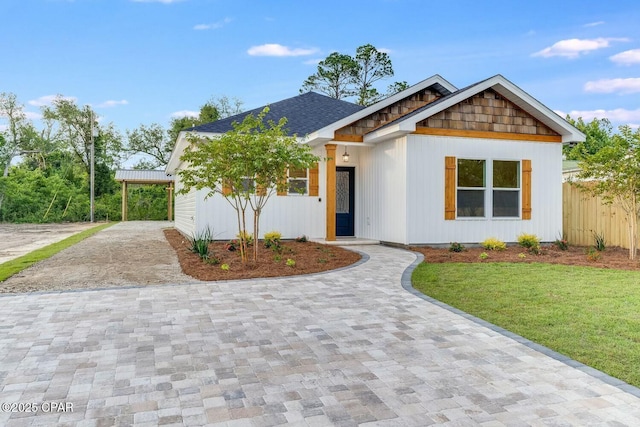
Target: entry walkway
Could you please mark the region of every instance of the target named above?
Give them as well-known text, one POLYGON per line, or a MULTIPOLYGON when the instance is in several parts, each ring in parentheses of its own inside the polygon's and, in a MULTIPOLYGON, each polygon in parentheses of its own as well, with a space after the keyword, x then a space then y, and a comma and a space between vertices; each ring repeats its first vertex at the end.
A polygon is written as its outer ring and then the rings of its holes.
POLYGON ((0 426, 73 425, 85 426, 132 425, 310 426, 541 425, 640 425, 640 398, 626 391, 404 290, 400 282, 404 270, 415 261, 414 253, 381 246, 356 246, 370 258, 353 268, 328 273, 283 279, 183 284, 103 290, 0 296, 0 402, 53 402, 73 405, 73 412, 46 413, 40 405, 36 414, 0 412, 0 426))

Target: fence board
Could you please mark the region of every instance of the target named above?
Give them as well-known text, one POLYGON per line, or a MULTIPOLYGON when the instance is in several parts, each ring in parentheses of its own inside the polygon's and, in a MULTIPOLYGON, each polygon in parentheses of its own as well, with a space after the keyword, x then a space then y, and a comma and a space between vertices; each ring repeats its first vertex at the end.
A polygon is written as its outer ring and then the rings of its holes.
POLYGON ((594 245, 594 232, 604 235, 607 246, 619 246, 625 248, 629 248, 627 232, 628 227, 627 216, 623 209, 615 205, 605 205, 600 197, 594 197, 566 181, 563 185, 563 229, 568 242, 573 245, 584 246, 594 245))

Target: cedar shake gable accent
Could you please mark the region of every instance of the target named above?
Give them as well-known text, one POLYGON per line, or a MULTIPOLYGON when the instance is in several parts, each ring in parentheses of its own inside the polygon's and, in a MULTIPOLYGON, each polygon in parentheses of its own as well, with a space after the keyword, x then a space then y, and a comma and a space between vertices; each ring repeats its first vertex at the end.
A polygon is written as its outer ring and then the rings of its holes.
POLYGON ((567 143, 584 141, 586 136, 560 116, 502 76, 497 75, 451 93, 407 114, 366 133, 363 138, 364 144, 374 144, 379 141, 411 134, 417 134, 477 138, 500 139, 540 142, 567 143))
POLYGON ((363 138, 365 134, 407 115, 433 102, 434 102, 451 92, 440 89, 433 85, 396 102, 335 131, 334 140, 338 141, 353 142, 362 142, 363 138))
POLYGON ((459 103, 420 122, 416 123, 417 132, 422 127, 437 129, 445 129, 469 131, 496 132, 530 135, 559 136, 559 134, 492 89, 487 89, 466 99, 459 103))

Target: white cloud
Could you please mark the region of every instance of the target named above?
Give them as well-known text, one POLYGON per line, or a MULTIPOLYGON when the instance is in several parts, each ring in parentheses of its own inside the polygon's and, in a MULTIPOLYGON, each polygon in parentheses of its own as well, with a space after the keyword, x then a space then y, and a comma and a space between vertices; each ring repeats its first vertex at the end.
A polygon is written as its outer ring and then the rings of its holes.
POLYGON ((390 49, 386 48, 385 48, 378 49, 378 52, 382 53, 391 54, 393 51, 390 49))
POLYGON ((314 59, 310 59, 306 61, 303 62, 303 64, 308 65, 318 65, 324 59, 316 58, 314 59))
MULTIPOLYGON (((51 104, 54 100, 61 95, 45 95, 47 96, 42 96, 36 99, 28 101, 28 104, 34 106, 38 107, 47 106, 51 104)), ((67 96, 63 96, 60 98, 74 102, 78 101, 76 97, 67 96)))
MULTIPOLYGON (((640 109, 633 110, 629 110, 621 108, 610 110, 599 109, 595 110, 573 110, 568 113, 572 118, 576 119, 580 117, 585 121, 590 121, 595 118, 599 119, 603 119, 605 118, 615 123, 625 124, 636 123, 640 122, 640 109)), ((567 113, 560 111, 556 111, 556 113, 563 117, 566 117, 567 113)), ((636 126, 632 124, 631 126, 636 126)))
POLYGON ((534 56, 549 57, 558 56, 574 59, 583 54, 599 49, 610 47, 611 42, 624 42, 629 40, 625 38, 597 38, 595 39, 574 39, 562 40, 557 42, 551 46, 531 55, 534 56))
POLYGON ((202 31, 203 30, 208 30, 219 29, 232 22, 232 18, 224 18, 226 19, 209 24, 199 24, 194 26, 193 29, 202 31))
POLYGON ((113 100, 108 100, 100 104, 96 105, 96 108, 109 108, 114 107, 120 105, 127 105, 129 101, 125 100, 119 100, 121 101, 113 100))
POLYGON ((631 49, 633 50, 628 50, 617 54, 610 57, 610 60, 618 64, 625 65, 640 64, 640 49, 631 49))
POLYGON ((30 120, 39 120, 43 118, 42 114, 34 112, 26 111, 24 111, 25 117, 30 120))
POLYGON ((253 46, 248 49, 247 53, 252 56, 274 56, 278 57, 293 56, 300 56, 311 55, 317 52, 317 49, 312 49, 292 48, 278 44, 263 44, 265 45, 253 46))
POLYGON ((8 129, 8 125, 4 125, 0 124, 0 132, 3 132, 7 130, 8 129))
POLYGON ((593 22, 585 24, 584 27, 592 27, 599 26, 605 24, 605 21, 596 21, 598 22, 593 22))
POLYGON ((180 110, 182 111, 178 111, 171 113, 171 117, 174 118, 192 117, 195 118, 199 117, 199 111, 185 110, 180 110))
POLYGON ((618 78, 614 79, 603 79, 595 81, 589 81, 584 85, 584 89, 586 92, 601 93, 616 93, 627 94, 640 92, 640 78, 618 78))

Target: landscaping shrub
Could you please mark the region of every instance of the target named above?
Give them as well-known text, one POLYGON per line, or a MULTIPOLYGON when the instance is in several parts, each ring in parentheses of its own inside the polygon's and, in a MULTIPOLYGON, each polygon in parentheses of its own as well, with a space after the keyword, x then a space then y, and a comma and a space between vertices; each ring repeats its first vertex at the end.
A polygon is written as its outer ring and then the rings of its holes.
POLYGON ((308 241, 308 239, 306 235, 304 235, 297 237, 295 240, 296 242, 303 243, 308 241))
POLYGON ((464 245, 456 242, 454 242, 450 244, 449 251, 451 252, 455 252, 457 253, 465 251, 466 249, 464 245))
POLYGON ((598 261, 602 258, 601 257, 600 251, 593 247, 589 247, 586 251, 586 256, 589 261, 594 262, 598 261))
POLYGON ((236 235, 236 236, 238 240, 244 241, 246 242, 248 246, 253 244, 253 239, 254 241, 253 235, 252 233, 246 232, 242 232, 236 235))
POLYGON ((272 231, 264 234, 264 244, 266 248, 268 248, 276 250, 280 248, 281 234, 280 232, 276 231, 272 231))
POLYGON ((489 250, 494 250, 501 251, 506 249, 506 243, 496 238, 491 237, 486 239, 481 243, 482 247, 489 250))
POLYGON ((603 233, 592 232, 594 233, 593 234, 595 244, 595 248, 596 250, 601 252, 605 250, 606 248, 606 241, 603 233))
POLYGON ((479 259, 484 260, 485 260, 490 257, 489 256, 486 252, 482 252, 479 256, 479 259))
POLYGON ((197 234, 189 239, 190 245, 190 250, 195 253, 199 255, 202 260, 207 260, 209 257, 209 246, 213 239, 213 234, 209 228, 202 232, 197 234))
POLYGON ((521 233, 517 238, 518 244, 523 247, 529 249, 540 245, 540 239, 534 234, 521 233))
POLYGON ((555 240, 554 245, 559 249, 563 251, 569 250, 568 249, 569 245, 567 240, 565 239, 567 238, 560 238, 555 240))

